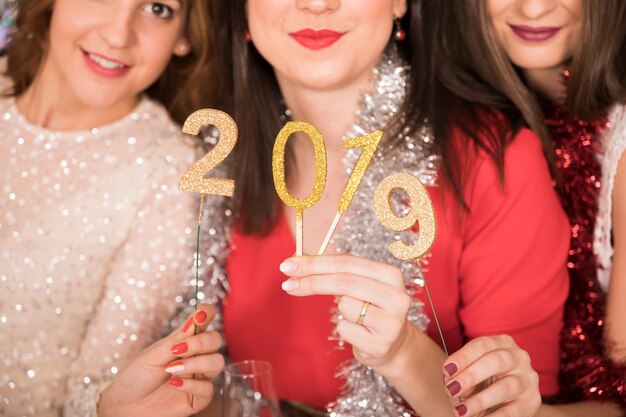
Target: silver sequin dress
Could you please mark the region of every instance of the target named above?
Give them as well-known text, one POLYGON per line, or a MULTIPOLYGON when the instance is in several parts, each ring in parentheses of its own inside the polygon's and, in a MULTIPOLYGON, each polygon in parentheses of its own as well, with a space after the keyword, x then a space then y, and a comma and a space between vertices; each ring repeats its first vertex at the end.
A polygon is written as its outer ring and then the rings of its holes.
POLYGON ((51 131, 30 124, 18 110, 14 98, 0 100, 0 348, 0 416, 86 416, 94 414, 100 389, 138 352, 162 334, 177 306, 182 303, 195 248, 196 196, 177 191, 178 180, 196 158, 196 150, 182 135, 161 105, 144 98, 132 113, 117 122, 88 131, 67 133, 51 131))

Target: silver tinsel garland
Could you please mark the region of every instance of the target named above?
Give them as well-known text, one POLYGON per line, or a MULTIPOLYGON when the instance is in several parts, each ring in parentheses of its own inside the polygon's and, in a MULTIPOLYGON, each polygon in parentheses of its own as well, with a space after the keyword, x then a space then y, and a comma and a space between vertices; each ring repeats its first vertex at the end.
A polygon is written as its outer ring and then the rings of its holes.
MULTIPOLYGON (((418 269, 416 263, 399 261, 388 252, 387 246, 395 240, 401 239, 407 243, 417 240, 417 232, 396 233, 387 229, 379 223, 373 208, 373 194, 380 181, 390 175, 401 171, 414 175, 426 186, 435 186, 440 159, 431 151, 432 137, 426 123, 417 137, 408 136, 402 131, 399 145, 392 148, 386 145, 397 138, 384 136, 379 149, 365 175, 351 206, 344 216, 345 220, 338 230, 333 242, 337 252, 350 254, 384 262, 397 266, 403 273, 408 293, 412 295, 421 290, 423 283, 419 278, 418 269)), ((342 395, 328 407, 329 414, 334 417, 361 416, 397 417, 413 415, 412 411, 405 407, 402 399, 382 376, 353 359, 342 365, 336 376, 346 379, 342 395)), ((391 120, 397 116, 405 96, 408 69, 392 46, 374 72, 374 92, 364 94, 357 115, 357 119, 346 137, 362 136, 378 129, 384 130, 391 120)), ((414 297, 407 316, 412 324, 424 331, 430 321, 423 311, 423 303, 414 297)), ((395 211, 401 215, 408 213, 408 205, 401 195, 394 195, 392 201, 395 211)), ((350 149, 345 160, 347 176, 358 159, 360 151, 350 149)), ((427 265, 426 259, 422 264, 427 265)))

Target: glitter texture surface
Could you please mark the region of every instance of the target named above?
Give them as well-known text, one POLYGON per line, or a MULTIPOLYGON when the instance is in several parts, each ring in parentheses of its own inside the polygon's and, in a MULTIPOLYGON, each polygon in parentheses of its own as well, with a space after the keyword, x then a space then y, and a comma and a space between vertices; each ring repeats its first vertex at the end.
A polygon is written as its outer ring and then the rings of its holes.
POLYGON ((233 196, 235 184, 234 180, 221 178, 207 178, 206 175, 226 158, 233 149, 237 141, 238 131, 235 121, 226 113, 212 109, 203 109, 194 112, 187 118, 182 129, 185 134, 197 135, 204 126, 211 125, 215 126, 219 132, 220 141, 214 148, 198 161, 192 165, 179 181, 179 189, 203 194, 233 196))
POLYGON ((195 148, 187 143, 161 106, 145 98, 131 114, 113 124, 83 132, 61 133, 33 126, 20 114, 13 98, 0 100, 2 146, 0 153, 4 166, 0 173, 0 354, 0 415, 59 416, 85 416, 94 415, 99 391, 129 360, 161 334, 177 308, 188 295, 186 273, 192 272, 196 199, 193 194, 178 192, 176 184, 181 175, 197 157, 195 148))
POLYGON ((345 189, 338 203, 338 213, 343 213, 348 209, 367 170, 383 136, 383 132, 378 130, 365 136, 354 138, 345 139, 342 146, 346 149, 364 148, 350 176, 345 189))
POLYGON ((374 206, 376 214, 379 220, 385 227, 398 232, 408 230, 414 227, 418 227, 419 235, 417 242, 409 245, 401 241, 396 241, 389 245, 388 249, 394 257, 403 260, 417 260, 427 253, 434 243, 436 235, 436 221, 433 206, 428 193, 425 188, 417 178, 405 173, 396 173, 384 179, 375 190, 374 199, 374 206), (406 215, 399 217, 393 210, 391 206, 392 193, 398 189, 403 189, 408 195, 408 202, 410 209, 406 215))
POLYGON ((561 346, 561 400, 568 402, 587 400, 617 400, 624 404, 626 366, 612 363, 605 355, 603 335, 606 301, 606 295, 600 286, 597 277, 597 262, 593 252, 594 229, 598 206, 601 172, 600 162, 597 158, 601 148, 601 137, 607 126, 607 119, 586 122, 557 109, 548 114, 546 122, 550 128, 556 147, 556 160, 564 188, 562 203, 570 221, 571 241, 567 265, 570 277, 570 293, 566 304, 561 346))
POLYGON ((291 121, 287 123, 277 135, 273 150, 272 159, 274 183, 277 192, 282 201, 288 206, 294 208, 300 217, 305 208, 309 208, 316 204, 323 194, 326 185, 327 171, 327 161, 325 144, 321 134, 315 127, 308 123, 291 121), (314 149, 315 167, 315 175, 312 192, 304 198, 297 198, 292 196, 288 190, 285 175, 285 152, 287 142, 290 136, 297 132, 302 132, 308 135, 313 144, 314 149))

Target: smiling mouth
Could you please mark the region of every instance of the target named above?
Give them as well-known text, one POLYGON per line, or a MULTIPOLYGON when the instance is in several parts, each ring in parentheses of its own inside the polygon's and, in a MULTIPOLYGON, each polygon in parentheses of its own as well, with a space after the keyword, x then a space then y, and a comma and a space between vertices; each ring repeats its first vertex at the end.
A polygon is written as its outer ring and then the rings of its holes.
POLYGON ((347 33, 345 32, 339 32, 326 29, 320 30, 308 29, 308 28, 296 32, 288 33, 292 38, 301 45, 312 50, 319 50, 330 46, 336 42, 347 33))
POLYGON ((119 61, 104 57, 104 56, 81 49, 85 63, 90 70, 97 75, 107 78, 116 78, 125 75, 132 67, 119 61))
POLYGON ((129 68, 129 66, 117 61, 110 60, 103 57, 99 55, 94 54, 84 50, 83 49, 83 53, 90 59, 98 65, 106 69, 118 69, 129 68))
POLYGON ((515 25, 509 24, 509 26, 516 35, 522 39, 527 41, 534 42, 541 42, 549 39, 556 35, 561 29, 561 27, 537 27, 522 25, 515 25))

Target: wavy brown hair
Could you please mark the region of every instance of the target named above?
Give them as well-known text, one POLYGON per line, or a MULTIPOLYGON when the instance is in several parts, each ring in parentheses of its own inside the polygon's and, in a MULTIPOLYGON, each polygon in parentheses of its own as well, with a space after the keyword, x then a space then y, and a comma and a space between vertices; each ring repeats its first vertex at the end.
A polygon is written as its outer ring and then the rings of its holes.
MULTIPOLYGON (((484 117, 485 110, 497 127, 497 118, 490 109, 498 109, 502 117, 508 121, 509 139, 502 130, 495 134, 501 138, 500 146, 491 150, 491 157, 497 162, 501 173, 504 160, 503 151, 517 129, 525 125, 535 132, 541 140, 542 148, 553 178, 559 178, 554 163, 554 147, 541 110, 533 93, 527 87, 496 38, 487 8, 485 0, 440 0, 441 15, 439 20, 441 25, 436 36, 436 60, 440 65, 436 77, 445 93, 434 100, 440 103, 436 106, 442 109, 447 101, 449 106, 456 109, 456 125, 460 126, 468 135, 479 130, 476 125, 484 117)), ((499 143, 495 138, 491 143, 499 143)))
MULTIPOLYGON (((184 57, 173 56, 159 79, 148 88, 146 93, 163 104, 167 109, 174 120, 182 124, 188 115, 199 108, 208 107, 214 85, 213 68, 210 12, 209 14, 210 0, 188 0, 186 12, 184 33, 190 44, 190 52, 184 57)), ((17 14, 10 42, 6 49, 7 67, 5 74, 12 82, 12 87, 5 95, 18 96, 24 93, 34 80, 43 63, 48 50, 50 23, 55 0, 18 0, 17 5, 17 14)))
MULTIPOLYGON (((406 41, 397 44, 400 54, 410 65, 407 94, 400 116, 386 127, 386 147, 391 148, 402 140, 398 132, 408 135, 416 134, 427 118, 434 130, 434 151, 442 155, 442 184, 451 187, 464 207, 463 183, 470 168, 464 145, 472 146, 487 153, 503 173, 504 150, 514 135, 516 127, 522 124, 517 108, 505 97, 482 83, 464 97, 436 76, 451 56, 438 53, 439 46, 435 41, 448 15, 442 2, 429 0, 408 0, 408 10, 401 22, 407 34, 406 41), (467 143, 459 145, 457 128, 466 132, 467 143)), ((282 126, 281 94, 272 67, 246 39, 246 0, 231 0, 215 2, 214 19, 216 61, 220 62, 216 77, 220 80, 215 97, 215 106, 231 114, 237 122, 239 129, 238 145, 233 152, 230 176, 238 184, 234 195, 235 209, 238 214, 242 233, 261 234, 268 231, 275 222, 278 211, 278 204, 273 187, 271 156, 274 139, 282 126)), ((507 80, 498 80, 502 85, 507 80)))
POLYGON ((605 113, 616 102, 626 103, 626 0, 584 0, 583 21, 579 49, 575 54, 572 64, 567 96, 566 109, 584 119, 593 119, 605 113))

